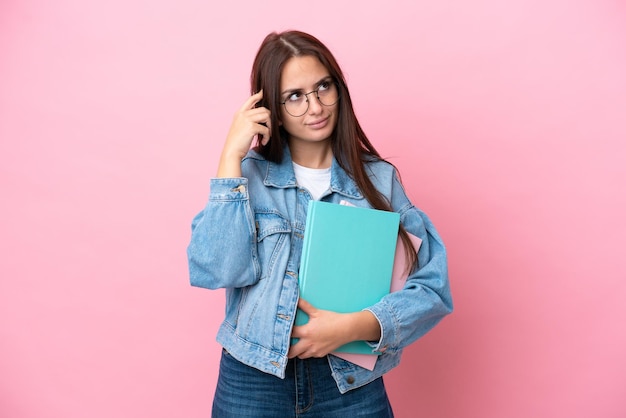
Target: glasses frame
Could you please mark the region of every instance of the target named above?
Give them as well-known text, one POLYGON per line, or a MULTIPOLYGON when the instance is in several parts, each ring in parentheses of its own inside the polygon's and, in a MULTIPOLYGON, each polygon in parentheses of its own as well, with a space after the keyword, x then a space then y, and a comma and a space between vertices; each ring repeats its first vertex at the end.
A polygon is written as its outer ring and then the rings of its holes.
POLYGON ((295 115, 289 112, 286 105, 287 99, 279 103, 285 107, 285 111, 292 117, 301 117, 305 115, 308 111, 310 107, 309 95, 314 93, 319 103, 325 107, 329 107, 335 105, 339 101, 341 96, 340 94, 339 87, 336 81, 330 79, 320 83, 320 85, 315 89, 307 93, 303 93, 307 104, 305 111, 299 115, 295 115), (322 102, 319 97, 319 90, 325 82, 327 82, 334 85, 337 91, 337 99, 334 103, 327 105, 322 102))

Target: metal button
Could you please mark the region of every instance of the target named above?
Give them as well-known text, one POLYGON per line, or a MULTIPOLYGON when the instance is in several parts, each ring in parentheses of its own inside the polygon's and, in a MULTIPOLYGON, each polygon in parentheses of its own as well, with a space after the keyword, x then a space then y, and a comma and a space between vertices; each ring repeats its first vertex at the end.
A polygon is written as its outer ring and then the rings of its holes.
POLYGON ((347 376, 346 378, 346 382, 351 385, 352 384, 355 382, 355 378, 352 376, 347 376))

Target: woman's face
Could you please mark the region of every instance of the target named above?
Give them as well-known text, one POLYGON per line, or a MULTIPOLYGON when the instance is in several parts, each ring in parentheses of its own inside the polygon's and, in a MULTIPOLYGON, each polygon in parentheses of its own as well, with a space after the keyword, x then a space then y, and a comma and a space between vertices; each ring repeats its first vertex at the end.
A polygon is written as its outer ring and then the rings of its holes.
MULTIPOLYGON (((287 111, 286 105, 281 105, 281 119, 282 125, 289 135, 290 141, 322 142, 328 140, 334 131, 338 118, 338 103, 327 106, 321 103, 316 94, 317 93, 307 94, 308 110, 304 104, 305 113, 301 116, 294 116, 287 111)), ((305 94, 320 88, 320 97, 328 93, 328 88, 336 89, 329 72, 326 68, 316 57, 310 56, 291 57, 286 63, 282 71, 280 84, 281 90, 281 102, 303 100, 305 94)), ((301 113, 292 111, 293 114, 301 113)))

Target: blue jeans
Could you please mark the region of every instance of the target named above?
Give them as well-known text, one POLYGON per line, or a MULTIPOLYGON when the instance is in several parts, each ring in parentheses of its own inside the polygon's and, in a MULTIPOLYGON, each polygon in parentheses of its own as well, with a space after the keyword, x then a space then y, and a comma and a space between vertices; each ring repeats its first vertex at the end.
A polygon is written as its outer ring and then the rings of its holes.
POLYGON ((238 361, 225 351, 223 351, 212 413, 212 418, 238 418, 251 417, 258 418, 321 417, 328 418, 339 417, 344 418, 349 417, 392 418, 393 414, 382 379, 379 378, 364 386, 341 394, 331 374, 327 358, 293 359, 288 362, 285 380, 248 366, 238 361))

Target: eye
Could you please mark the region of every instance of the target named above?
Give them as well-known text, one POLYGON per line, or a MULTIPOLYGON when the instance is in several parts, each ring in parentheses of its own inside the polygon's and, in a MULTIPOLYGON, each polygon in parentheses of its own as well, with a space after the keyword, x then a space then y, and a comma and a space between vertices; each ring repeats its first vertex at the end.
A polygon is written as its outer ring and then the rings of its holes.
POLYGON ((287 102, 297 102, 302 101, 303 97, 304 97, 302 93, 303 92, 293 92, 284 100, 287 102))
POLYGON ((331 82, 329 81, 325 81, 321 83, 320 84, 318 88, 318 92, 323 92, 329 90, 331 87, 331 82))

